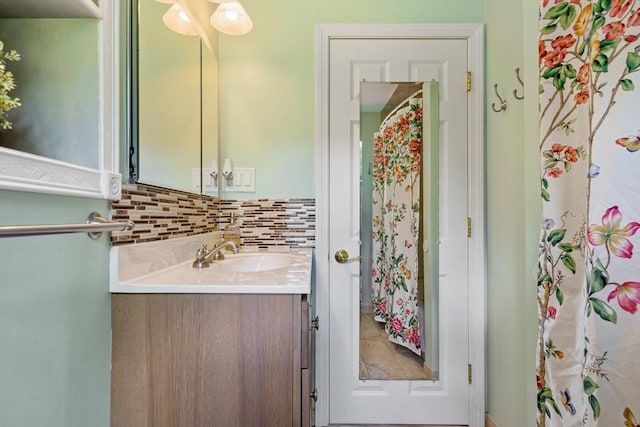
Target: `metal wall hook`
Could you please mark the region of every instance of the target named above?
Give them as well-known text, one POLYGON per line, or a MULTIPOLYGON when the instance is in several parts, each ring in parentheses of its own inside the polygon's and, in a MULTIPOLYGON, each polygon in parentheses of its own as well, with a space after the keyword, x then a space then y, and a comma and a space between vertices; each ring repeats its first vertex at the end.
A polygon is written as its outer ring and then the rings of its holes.
POLYGON ((496 109, 496 103, 492 103, 491 106, 494 112, 498 112, 505 111, 507 108, 507 102, 499 95, 497 87, 497 82, 495 85, 494 83, 494 88, 496 95, 500 102, 500 108, 496 109))
MULTIPOLYGON (((520 76, 520 69, 518 68, 515 69, 516 76, 518 81, 522 87, 522 88, 524 92, 524 84, 520 76)), ((518 95, 517 90, 518 89, 513 89, 513 94, 516 99, 520 100, 524 99, 524 94, 521 96, 518 95)))

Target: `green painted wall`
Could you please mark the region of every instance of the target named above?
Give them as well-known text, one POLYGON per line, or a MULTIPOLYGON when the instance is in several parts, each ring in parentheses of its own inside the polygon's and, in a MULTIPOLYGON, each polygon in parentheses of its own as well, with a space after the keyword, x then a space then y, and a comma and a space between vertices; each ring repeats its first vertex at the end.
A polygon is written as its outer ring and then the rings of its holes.
POLYGON ((316 41, 316 23, 367 23, 482 22, 484 18, 483 0, 461 0, 449 1, 445 8, 441 0, 243 0, 242 3, 255 24, 251 33, 238 37, 219 35, 220 120, 220 158, 229 157, 235 166, 256 167, 256 193, 224 193, 222 198, 315 197, 316 41))
POLYGON ((529 0, 486 0, 485 4, 486 28, 486 92, 487 100, 486 133, 487 272, 488 276, 487 303, 487 411, 501 427, 517 426, 524 427, 535 425, 535 348, 537 328, 534 265, 537 253, 537 234, 540 217, 538 174, 537 125, 537 2, 529 0), (498 84, 498 91, 508 104, 506 111, 495 113, 490 107, 492 103, 500 104, 493 89, 494 82, 498 84), (525 82, 524 91, 517 80, 514 68, 519 68, 525 82), (525 94, 525 100, 517 100, 511 92, 517 88, 520 95, 525 94))
MULTIPOLYGON (((110 296, 108 290, 108 242, 105 236, 93 242, 86 234, 8 238, 0 239, 0 424, 4 427, 105 427, 109 426, 110 366, 110 296)), ((0 191, 0 224, 5 225, 85 222, 89 213, 94 210, 106 215, 109 204, 105 201, 7 191, 0 191)))
MULTIPOLYGON (((49 427, 107 427, 109 423, 110 369, 110 296, 108 292, 108 263, 109 245, 106 236, 94 242, 85 234, 10 238, 0 238, 0 425, 4 427, 44 426, 49 427)), ((15 96, 21 97, 23 106, 12 111, 13 131, 0 131, 0 145, 6 146, 94 168, 98 167, 99 110, 98 20, 92 19, 1 19, 0 38, 8 49, 15 49, 23 56, 20 62, 11 64, 17 86, 15 96)), ((85 222, 91 211, 108 214, 108 203, 104 201, 0 190, 0 225, 85 222)))

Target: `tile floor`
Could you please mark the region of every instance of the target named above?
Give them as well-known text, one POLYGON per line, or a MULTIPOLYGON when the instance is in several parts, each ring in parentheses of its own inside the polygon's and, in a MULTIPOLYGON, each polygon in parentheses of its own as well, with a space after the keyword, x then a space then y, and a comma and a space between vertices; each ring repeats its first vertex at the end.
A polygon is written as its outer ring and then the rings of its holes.
POLYGON ((360 379, 371 379, 430 380, 435 378, 428 368, 423 367, 423 360, 411 351, 388 340, 382 324, 373 320, 370 310, 362 309, 360 315, 360 379))

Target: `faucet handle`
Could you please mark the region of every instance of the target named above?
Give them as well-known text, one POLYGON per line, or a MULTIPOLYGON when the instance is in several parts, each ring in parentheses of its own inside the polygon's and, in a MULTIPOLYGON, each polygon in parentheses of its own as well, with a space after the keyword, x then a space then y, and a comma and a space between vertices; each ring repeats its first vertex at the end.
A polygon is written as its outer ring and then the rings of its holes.
POLYGON ((204 245, 196 251, 196 258, 193 263, 192 266, 195 268, 199 268, 199 269, 210 266, 209 265, 209 263, 206 259, 208 252, 207 246, 205 245, 204 245))
POLYGON ((206 248, 204 247, 200 248, 196 251, 196 259, 199 260, 204 259, 205 255, 206 248))

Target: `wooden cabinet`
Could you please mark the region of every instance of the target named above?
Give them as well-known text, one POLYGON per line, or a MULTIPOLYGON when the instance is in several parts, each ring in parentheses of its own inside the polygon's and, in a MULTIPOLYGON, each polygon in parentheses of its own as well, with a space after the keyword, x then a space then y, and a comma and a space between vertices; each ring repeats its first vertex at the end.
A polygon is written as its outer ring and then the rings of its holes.
POLYGON ((308 318, 308 304, 304 295, 200 294, 112 294, 112 348, 111 427, 152 427, 272 426, 277 427, 309 425, 311 376, 308 318))

